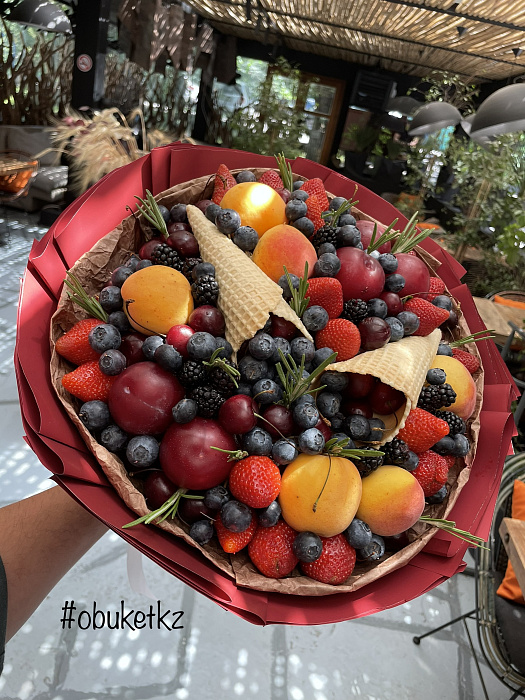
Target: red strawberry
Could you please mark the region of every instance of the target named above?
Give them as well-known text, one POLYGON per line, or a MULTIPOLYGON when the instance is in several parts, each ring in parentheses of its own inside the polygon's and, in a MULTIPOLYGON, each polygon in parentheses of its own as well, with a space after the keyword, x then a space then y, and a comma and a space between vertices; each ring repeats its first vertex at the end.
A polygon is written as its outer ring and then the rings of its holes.
POLYGON ((423 297, 429 301, 432 301, 435 297, 444 293, 445 291, 445 285, 443 281, 438 277, 431 277, 430 280, 429 292, 423 297))
POLYGON ((215 521, 215 527, 218 539, 221 546, 224 551, 231 554, 237 553, 247 545, 252 539, 257 529, 257 518, 253 514, 251 522, 247 529, 242 532, 233 532, 224 526, 219 513, 215 521))
POLYGON ((253 563, 262 574, 271 578, 281 578, 290 574, 299 561, 293 552, 292 546, 297 533, 282 518, 276 525, 269 527, 259 527, 248 547, 248 553, 253 563))
POLYGON ((443 457, 446 463, 447 467, 448 471, 449 470, 454 466, 456 459, 456 457, 452 455, 447 455, 443 457))
POLYGON ((358 328, 351 321, 344 319, 339 318, 329 320, 325 328, 318 332, 315 339, 317 348, 328 347, 337 353, 337 361, 340 362, 354 357, 359 351, 361 343, 361 337, 358 328))
POLYGON ((458 348, 452 348, 453 357, 464 365, 472 375, 480 368, 480 363, 477 357, 466 351, 458 348))
POLYGON ((398 433, 397 437, 405 442, 412 451, 419 454, 424 452, 445 436, 449 434, 449 425, 443 420, 420 408, 414 408, 409 413, 404 426, 398 433))
POLYGON ((283 181, 277 172, 273 170, 268 170, 259 178, 259 182, 267 185, 276 190, 282 190, 284 187, 283 181))
POLYGON ((321 216, 322 211, 324 210, 317 196, 311 194, 306 201, 307 207, 307 217, 313 222, 315 231, 324 226, 324 221, 321 216))
POLYGON ((418 330, 413 333, 414 336, 427 336, 431 333, 449 318, 449 311, 435 306, 430 302, 421 298, 413 297, 404 304, 404 310, 412 312, 418 316, 420 323, 418 330))
POLYGON ((299 188, 307 192, 308 192, 309 196, 316 196, 321 206, 321 211, 325 211, 329 209, 329 202, 323 182, 320 178, 314 178, 307 181, 299 188))
POLYGON ((226 191, 230 189, 238 183, 225 164, 220 164, 215 175, 214 189, 211 201, 219 205, 226 191))
POLYGON ((433 495, 443 487, 447 482, 449 467, 448 462, 446 458, 430 450, 419 454, 419 463, 416 469, 411 472, 420 484, 423 490, 425 497, 429 497, 433 495))
POLYGON ((335 585, 343 583, 351 574, 354 568, 356 561, 356 553, 354 548, 350 545, 341 533, 332 537, 326 538, 321 537, 323 548, 321 555, 316 561, 308 563, 301 563, 301 568, 304 574, 315 580, 325 583, 335 585))
POLYGON ((330 277, 310 278, 308 288, 307 295, 310 299, 308 307, 316 305, 323 307, 328 313, 330 319, 335 319, 339 317, 343 310, 343 293, 341 283, 337 279, 330 277))
POLYGON ((229 487, 234 498, 253 508, 265 508, 276 499, 280 491, 281 481, 280 470, 272 460, 265 456, 250 456, 237 462, 232 469, 229 476, 229 487))
POLYGON ((101 355, 91 347, 88 341, 89 332, 96 326, 104 323, 99 319, 89 318, 77 322, 73 327, 57 340, 55 347, 57 353, 73 364, 80 365, 86 362, 98 360, 101 355))
POLYGON ((88 361, 62 377, 62 386, 71 394, 84 402, 95 400, 107 401, 110 389, 117 377, 104 374, 99 367, 98 361, 88 361))

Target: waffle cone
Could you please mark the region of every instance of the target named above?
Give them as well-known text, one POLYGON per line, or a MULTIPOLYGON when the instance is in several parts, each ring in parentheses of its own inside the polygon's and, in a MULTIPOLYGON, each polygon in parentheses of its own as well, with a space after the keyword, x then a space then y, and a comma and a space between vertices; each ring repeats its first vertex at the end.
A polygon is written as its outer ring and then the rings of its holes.
POLYGON ((265 324, 271 312, 293 323, 306 338, 312 339, 299 318, 282 297, 282 289, 262 272, 243 251, 217 229, 196 206, 187 205, 187 216, 198 243, 203 259, 215 266, 220 291, 218 305, 226 320, 226 337, 236 353, 244 341, 252 338, 265 324))
POLYGON ((391 424, 385 419, 387 430, 383 437, 382 443, 393 438, 404 425, 407 417, 411 409, 416 407, 420 391, 423 384, 428 370, 436 353, 441 337, 441 331, 437 330, 425 337, 407 337, 378 349, 360 354, 351 359, 327 366, 327 370, 334 370, 340 372, 351 372, 359 374, 369 374, 404 394, 407 401, 398 411, 391 424))

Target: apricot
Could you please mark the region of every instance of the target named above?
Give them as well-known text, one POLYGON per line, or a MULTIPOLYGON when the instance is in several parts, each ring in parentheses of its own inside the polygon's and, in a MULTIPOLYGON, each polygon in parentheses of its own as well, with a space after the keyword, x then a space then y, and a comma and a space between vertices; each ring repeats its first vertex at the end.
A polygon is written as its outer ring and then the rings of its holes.
POLYGON ((308 262, 308 277, 312 274, 317 258, 316 252, 310 241, 297 229, 285 224, 274 227, 267 231, 260 239, 253 253, 252 261, 276 283, 284 273, 284 266, 288 272, 302 278, 304 274, 305 262, 308 262))
POLYGON ((279 500, 284 520, 295 530, 313 532, 323 537, 331 537, 344 531, 353 519, 361 498, 361 477, 356 467, 350 460, 341 457, 315 456, 301 454, 287 466, 282 476, 279 500))
POLYGON ((253 182, 238 183, 226 192, 220 204, 223 209, 234 209, 240 216, 242 226, 250 226, 256 230, 260 238, 268 229, 286 222, 285 207, 284 201, 274 189, 263 183, 253 182))
POLYGON ((405 531, 416 523, 423 512, 425 505, 425 499, 422 487, 413 475, 405 469, 395 466, 383 465, 362 480, 362 494, 356 517, 366 522, 374 533, 383 536, 395 536, 405 531))
POLYGON ((476 386, 471 374, 462 363, 455 358, 443 355, 436 355, 431 365, 431 368, 440 368, 444 370, 447 378, 446 380, 452 387, 457 395, 456 402, 446 409, 453 412, 465 420, 467 420, 473 413, 476 403, 476 386))
POLYGON ((194 308, 190 284, 183 274, 167 266, 155 265, 139 270, 128 277, 122 286, 121 291, 124 302, 124 310, 133 328, 146 335, 160 334, 165 335, 174 325, 185 324, 194 308))

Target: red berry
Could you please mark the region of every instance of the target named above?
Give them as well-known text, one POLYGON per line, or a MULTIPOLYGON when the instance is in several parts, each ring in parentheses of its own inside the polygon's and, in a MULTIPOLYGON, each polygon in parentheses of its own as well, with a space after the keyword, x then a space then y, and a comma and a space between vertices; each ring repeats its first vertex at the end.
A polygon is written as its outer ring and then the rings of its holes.
POLYGON ((84 363, 73 371, 64 375, 62 379, 62 385, 67 391, 84 402, 95 400, 108 401, 109 392, 114 382, 118 377, 105 375, 100 369, 98 361, 92 361, 84 363))
POLYGON ((324 329, 323 329, 316 334, 316 347, 320 348, 324 347, 328 347, 337 353, 337 362, 339 362, 350 359, 356 355, 359 351, 361 343, 361 337, 358 328, 351 321, 344 319, 330 319, 324 329))
POLYGON ((224 551, 231 554, 237 553, 247 545, 252 539, 257 529, 257 520, 254 514, 250 524, 247 529, 242 532, 234 532, 226 528, 223 524, 219 512, 215 521, 215 527, 218 539, 221 546, 224 551))
POLYGON ((277 172, 273 170, 268 170, 260 177, 258 181, 269 186, 275 190, 283 190, 284 186, 281 178, 277 172))
POLYGON ((466 351, 458 348, 452 348, 453 357, 464 365, 471 374, 473 374, 479 369, 480 363, 477 357, 466 351))
POLYGON ((324 210, 322 205, 319 200, 318 197, 312 194, 308 198, 306 201, 307 207, 307 217, 313 222, 314 228, 314 232, 320 228, 324 226, 324 221, 321 216, 321 214, 324 210))
POLYGON ((445 285, 443 281, 438 277, 430 277, 430 281, 429 292, 424 296, 428 301, 432 301, 435 297, 440 295, 445 292, 445 285))
POLYGON ((329 209, 329 202, 323 182, 320 178, 312 178, 304 183, 301 187, 301 189, 309 193, 309 200, 312 196, 316 197, 321 207, 321 211, 325 211, 329 209))
POLYGON ((221 164, 218 168, 215 176, 213 196, 212 197, 212 201, 219 205, 226 191, 230 189, 237 184, 235 179, 225 164, 221 164))
POLYGON ((240 394, 236 394, 225 401, 220 407, 218 419, 221 426, 230 434, 243 434, 248 432, 256 426, 258 417, 254 416, 258 409, 257 405, 251 397, 240 394))
POLYGON ((416 469, 411 472, 420 484, 423 490, 425 497, 429 497, 438 492, 447 481, 449 468, 448 459, 430 450, 419 454, 419 463, 416 469))
POLYGON ((420 408, 411 409, 404 426, 398 433, 397 437, 405 442, 412 451, 419 454, 426 451, 443 437, 449 434, 449 425, 443 420, 420 408))
POLYGON ((297 534, 284 520, 280 520, 276 525, 269 527, 260 527, 249 544, 248 553, 253 563, 262 574, 271 578, 282 578, 291 573, 299 561, 293 552, 293 542, 297 534))
POLYGON ((421 298, 414 297, 408 300, 404 305, 404 310, 412 312, 419 318, 420 322, 419 328, 412 334, 415 336, 426 336, 431 333, 449 318, 449 311, 435 306, 430 302, 421 298))
POLYGON ((280 491, 281 481, 281 475, 278 467, 272 460, 264 456, 250 456, 237 462, 232 469, 229 476, 229 487, 234 498, 253 508, 265 508, 276 499, 280 491))
POLYGON ((329 277, 310 278, 306 295, 310 300, 307 307, 316 305, 324 308, 328 313, 330 319, 335 319, 339 317, 343 310, 343 293, 341 283, 337 279, 329 277))
POLYGON ((356 553, 354 548, 350 545, 341 533, 332 537, 326 538, 321 537, 323 548, 321 555, 316 561, 308 563, 301 562, 301 568, 304 574, 320 582, 335 585, 343 583, 352 574, 356 561, 356 553))
POLYGON ((80 365, 86 362, 98 360, 101 355, 91 347, 88 341, 89 332, 96 326, 103 322, 99 319, 90 318, 79 321, 68 331, 57 340, 55 346, 57 353, 73 364, 80 365))

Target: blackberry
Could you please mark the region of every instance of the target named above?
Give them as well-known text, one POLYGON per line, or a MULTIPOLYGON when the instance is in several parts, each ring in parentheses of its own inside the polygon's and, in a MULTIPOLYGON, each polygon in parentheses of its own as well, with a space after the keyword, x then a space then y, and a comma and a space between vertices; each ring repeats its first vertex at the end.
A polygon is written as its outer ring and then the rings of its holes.
MULTIPOLYGON (((209 370, 208 376, 211 384, 214 388, 221 392, 225 397, 229 397, 235 393, 237 388, 232 378, 225 369, 218 366, 209 370)), ((232 367, 236 367, 230 360, 223 360, 224 363, 232 367)))
POLYGON ((151 258, 154 265, 162 265, 170 267, 178 271, 182 271, 183 263, 182 259, 177 251, 166 244, 161 244, 156 248, 155 248, 151 254, 151 258))
POLYGON ((419 395, 417 406, 430 412, 433 412, 441 407, 441 398, 438 392, 439 387, 436 385, 429 385, 427 386, 423 386, 419 395))
POLYGON ((196 265, 203 262, 201 257, 190 257, 185 259, 183 265, 182 272, 187 279, 192 284, 194 280, 192 276, 193 270, 196 265))
POLYGON ((438 386, 438 391, 440 398, 440 407, 447 407, 452 405, 456 401, 457 395, 451 385, 447 383, 438 386))
POLYGON ((217 414, 218 410, 225 400, 225 396, 214 388, 209 386, 198 386, 191 391, 190 398, 196 402, 198 415, 204 418, 210 418, 217 414))
POLYGON ((380 448, 385 454, 383 461, 386 463, 399 466, 403 465, 408 457, 409 453, 409 449, 406 443, 402 440, 394 437, 392 440, 386 443, 380 448))
MULTIPOLYGON (((375 456, 365 457, 361 456, 359 460, 355 460, 355 464, 362 478, 364 478, 374 471, 383 464, 384 458, 383 456, 375 456)), ((359 449, 366 450, 371 450, 375 451, 375 448, 360 447, 359 449)))
POLYGON ((205 366, 201 362, 193 360, 187 360, 183 365, 177 376, 182 385, 187 388, 194 388, 203 384, 207 378, 207 374, 205 366))
POLYGON ((450 431, 449 433, 450 435, 463 434, 466 432, 466 423, 461 417, 450 411, 435 411, 434 414, 435 415, 448 423, 450 431))
POLYGON ((367 302, 360 299, 351 299, 345 302, 343 311, 341 317, 352 322, 357 325, 368 316, 368 307, 367 302))
POLYGON ((196 306, 209 305, 216 306, 219 293, 219 287, 215 278, 209 275, 202 275, 191 285, 191 289, 194 300, 196 306))
POLYGON ((332 226, 325 225, 317 231, 311 240, 311 242, 316 250, 318 252, 319 247, 325 243, 329 243, 337 247, 337 229, 332 226))

